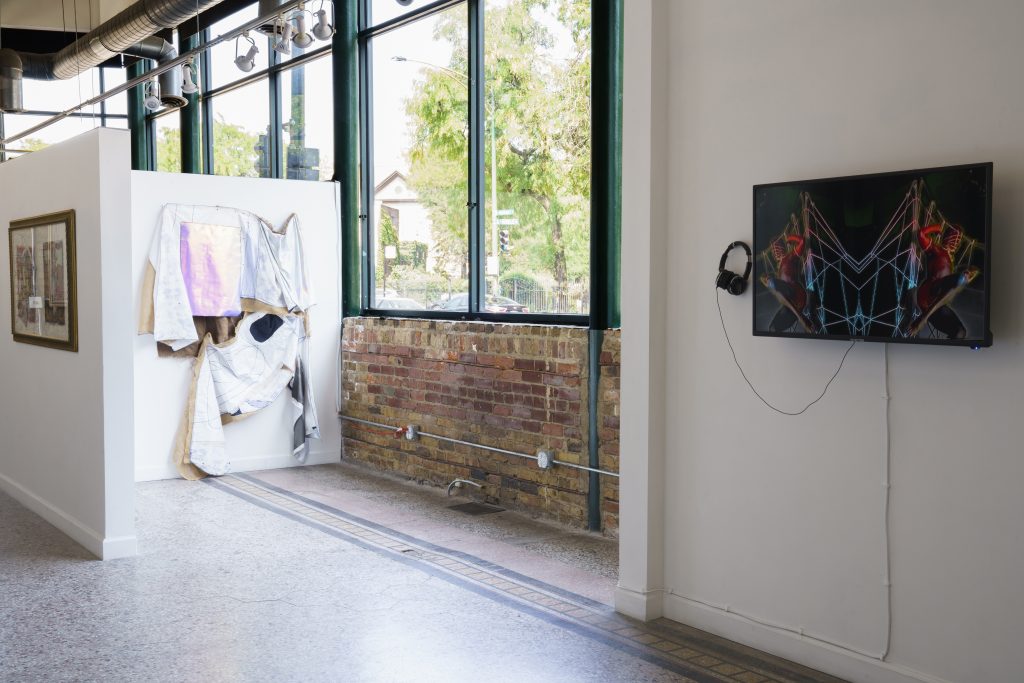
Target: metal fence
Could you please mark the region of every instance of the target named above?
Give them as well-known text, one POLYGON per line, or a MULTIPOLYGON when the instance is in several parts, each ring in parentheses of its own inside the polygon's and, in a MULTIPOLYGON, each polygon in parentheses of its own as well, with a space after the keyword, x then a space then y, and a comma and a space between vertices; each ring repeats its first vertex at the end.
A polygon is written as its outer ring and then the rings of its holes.
POLYGON ((527 284, 517 280, 503 283, 501 295, 511 299, 527 307, 530 312, 539 313, 568 314, 587 314, 589 307, 589 283, 583 282, 570 283, 562 290, 527 284))
MULTIPOLYGON (((585 315, 589 312, 589 282, 571 282, 564 289, 558 290, 516 280, 502 283, 500 296, 513 301, 526 307, 530 313, 585 315)), ((400 282, 389 282, 386 294, 381 290, 377 290, 377 302, 383 302, 385 308, 408 308, 407 302, 399 301, 403 299, 414 301, 425 309, 441 309, 448 301, 466 293, 461 291, 448 291, 444 286, 424 285, 406 285, 400 282)), ((501 306, 507 302, 499 300, 487 302, 492 306, 501 306)))

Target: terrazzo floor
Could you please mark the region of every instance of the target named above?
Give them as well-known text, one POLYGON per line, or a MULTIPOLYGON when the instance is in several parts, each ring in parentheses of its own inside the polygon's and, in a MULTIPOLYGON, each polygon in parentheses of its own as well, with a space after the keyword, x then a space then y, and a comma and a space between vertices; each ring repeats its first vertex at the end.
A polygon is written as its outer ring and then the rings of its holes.
POLYGON ((0 493, 0 681, 698 681, 834 683, 837 679, 667 621, 643 624, 615 615, 606 603, 613 583, 614 542, 502 513, 474 518, 449 510, 444 494, 373 476, 345 464, 225 477, 202 482, 166 481, 138 485, 136 501, 140 556, 106 563, 97 561, 48 524, 0 493))

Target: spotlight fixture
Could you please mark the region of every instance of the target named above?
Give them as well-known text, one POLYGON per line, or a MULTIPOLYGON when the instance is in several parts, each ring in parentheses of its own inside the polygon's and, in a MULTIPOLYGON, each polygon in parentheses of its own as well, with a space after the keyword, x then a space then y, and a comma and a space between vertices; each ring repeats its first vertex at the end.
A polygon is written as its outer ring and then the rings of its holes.
POLYGON ((291 54, 291 40, 294 29, 291 23, 284 20, 283 16, 279 18, 276 27, 277 38, 273 44, 273 49, 280 54, 287 56, 291 54))
POLYGON ((255 65, 255 58, 259 51, 254 40, 246 33, 236 39, 236 55, 234 62, 237 68, 243 72, 248 72, 252 71, 255 65), (245 54, 238 54, 238 48, 239 42, 243 37, 250 43, 250 47, 245 54))
POLYGON ((153 78, 148 84, 146 94, 144 101, 144 106, 147 110, 155 112, 160 109, 162 105, 161 98, 161 90, 158 78, 153 78))
POLYGON ((312 30, 313 35, 320 40, 328 40, 334 35, 334 27, 327 19, 327 10, 322 8, 315 13, 318 21, 312 30))
POLYGON ((183 77, 181 89, 184 94, 194 94, 199 91, 194 62, 189 62, 182 65, 182 77, 183 77))
POLYGON ((397 4, 398 4, 404 7, 407 6, 411 5, 412 1, 413 0, 396 0, 397 4))
POLYGON ((292 39, 295 46, 302 49, 308 48, 315 41, 308 31, 307 18, 307 11, 302 11, 295 16, 295 33, 292 39))

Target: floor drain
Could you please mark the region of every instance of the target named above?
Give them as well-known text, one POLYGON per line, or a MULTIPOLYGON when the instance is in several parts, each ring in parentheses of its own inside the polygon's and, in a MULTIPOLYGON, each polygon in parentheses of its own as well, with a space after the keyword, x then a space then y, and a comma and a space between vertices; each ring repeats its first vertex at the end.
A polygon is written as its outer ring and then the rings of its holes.
POLYGON ((475 516, 500 512, 504 512, 504 508, 492 505, 476 502, 470 502, 449 506, 449 509, 475 516))

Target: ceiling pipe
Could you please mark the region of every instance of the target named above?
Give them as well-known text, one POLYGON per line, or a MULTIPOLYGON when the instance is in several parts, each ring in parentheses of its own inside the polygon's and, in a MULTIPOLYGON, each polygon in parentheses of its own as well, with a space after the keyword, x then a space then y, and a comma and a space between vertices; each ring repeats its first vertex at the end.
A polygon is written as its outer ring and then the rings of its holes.
MULTIPOLYGON (((131 46, 123 52, 127 55, 155 60, 158 65, 162 65, 178 57, 178 52, 174 45, 159 36, 151 36, 131 46)), ((186 107, 188 103, 182 92, 182 85, 183 81, 179 70, 173 69, 159 75, 160 90, 161 94, 160 99, 163 105, 174 108, 186 107)))
MULTIPOLYGON (((48 80, 73 78, 119 54, 130 54, 158 60, 158 64, 172 61, 177 55, 171 56, 164 46, 174 47, 161 39, 150 40, 159 30, 175 28, 199 13, 219 4, 223 0, 139 0, 73 43, 54 53, 45 54, 21 53, 0 49, 0 111, 22 111, 21 78, 48 80), (132 53, 133 48, 146 54, 132 53)), ((180 83, 167 89, 168 80, 161 89, 171 101, 164 103, 176 105, 181 100, 180 83)))
POLYGON ((23 111, 23 98, 21 84, 23 73, 22 61, 14 50, 3 48, 0 52, 0 111, 23 111))

